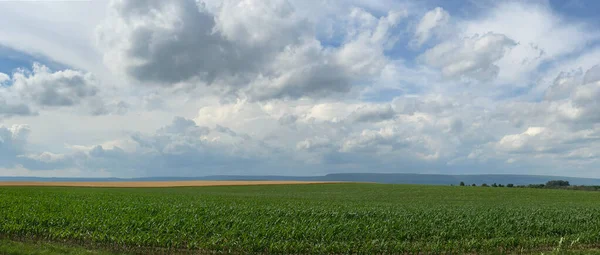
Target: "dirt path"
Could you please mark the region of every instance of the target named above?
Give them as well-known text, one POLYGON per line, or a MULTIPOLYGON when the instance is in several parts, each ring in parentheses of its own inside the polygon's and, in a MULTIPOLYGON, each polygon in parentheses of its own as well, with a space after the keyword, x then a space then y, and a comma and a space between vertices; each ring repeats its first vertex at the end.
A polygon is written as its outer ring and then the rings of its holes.
POLYGON ((315 182, 293 181, 146 181, 141 182, 0 182, 0 186, 42 186, 65 187, 188 187, 211 186, 229 186, 252 185, 271 185, 294 184, 308 184, 331 183, 336 183, 334 182, 315 182))

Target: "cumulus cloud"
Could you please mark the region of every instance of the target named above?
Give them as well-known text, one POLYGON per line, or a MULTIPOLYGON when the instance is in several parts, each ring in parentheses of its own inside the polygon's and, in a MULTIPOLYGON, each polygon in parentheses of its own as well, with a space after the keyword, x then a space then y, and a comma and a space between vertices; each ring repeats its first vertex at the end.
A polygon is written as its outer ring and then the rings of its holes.
POLYGON ((450 18, 450 14, 441 7, 436 7, 436 8, 425 13, 417 25, 414 32, 414 37, 410 44, 414 47, 420 47, 426 42, 448 23, 450 18))
POLYGON ((296 148, 299 150, 314 151, 320 149, 329 149, 334 145, 331 140, 325 137, 314 137, 312 138, 308 138, 297 143, 296 148))
POLYGON ((557 10, 553 10, 550 4, 542 2, 528 1, 505 1, 494 4, 487 14, 475 19, 466 20, 457 24, 462 30, 464 35, 483 34, 490 32, 504 35, 518 43, 496 64, 501 68, 497 78, 504 83, 522 83, 536 78, 536 69, 544 63, 551 61, 559 61, 561 57, 580 51, 586 45, 600 38, 600 33, 592 29, 593 25, 584 23, 576 19, 569 19, 557 10))
POLYGON ((3 118, 1 117, 6 118, 14 116, 24 116, 35 115, 35 114, 27 105, 19 103, 20 104, 11 104, 7 102, 2 98, 0 98, 0 119, 3 118))
POLYGON ((356 122, 377 122, 391 119, 395 117, 396 113, 393 108, 389 105, 365 105, 357 109, 348 117, 351 121, 356 122))
POLYGON ((530 127, 522 133, 507 135, 503 137, 497 142, 496 147, 499 151, 510 153, 529 154, 533 154, 537 156, 551 155, 556 157, 573 159, 580 157, 587 159, 594 158, 595 153, 590 153, 590 147, 597 148, 597 143, 600 139, 600 132, 589 130, 585 130, 574 132, 567 132, 559 130, 555 130, 543 127, 530 127), (584 157, 582 157, 582 152, 586 152, 584 157))
POLYGON ((496 64, 497 61, 504 57, 505 53, 511 48, 516 45, 516 42, 502 34, 496 34, 490 33, 463 38, 459 40, 446 42, 439 44, 425 52, 421 57, 426 64, 441 69, 442 73, 447 77, 467 77, 482 81, 492 80, 499 74, 499 68, 496 64))
POLYGON ((316 37, 315 24, 297 12, 294 5, 286 1, 258 1, 254 0, 234 1, 224 1, 213 8, 209 8, 201 2, 188 0, 174 2, 152 1, 148 2, 126 1, 113 1, 107 19, 98 27, 97 40, 104 53, 105 62, 127 76, 144 83, 171 86, 183 83, 197 85, 206 84, 223 93, 231 93, 258 101, 280 98, 296 99, 304 97, 319 97, 348 92, 355 81, 371 75, 376 75, 387 61, 384 51, 392 46, 398 38, 391 31, 406 15, 406 11, 391 11, 385 16, 378 18, 365 10, 354 8, 347 19, 349 24, 356 29, 348 30, 344 46, 334 49, 325 47, 316 37))
POLYGON ((331 60, 329 56, 324 56, 322 50, 322 46, 316 42, 313 44, 303 45, 299 48, 291 47, 284 51, 272 64, 272 75, 265 76, 261 74, 256 77, 250 84, 246 93, 252 100, 265 100, 273 98, 288 98, 297 99, 305 96, 322 97, 334 93, 341 93, 350 91, 350 75, 348 71, 331 60))
POLYGON ((215 30, 219 31, 225 38, 238 44, 243 45, 251 49, 258 49, 263 51, 262 54, 272 54, 280 50, 289 45, 299 44, 304 37, 310 36, 311 26, 305 18, 298 15, 293 5, 287 1, 281 0, 270 1, 250 0, 244 0, 240 1, 232 0, 225 0, 221 5, 215 18, 217 19, 215 30))
MULTIPOLYGON (((600 73, 600 69, 593 67, 584 73, 580 69, 568 72, 561 72, 554 80, 551 86, 548 87, 544 93, 545 97, 544 101, 537 103, 531 103, 521 106, 530 108, 526 112, 536 111, 538 115, 534 114, 526 115, 519 113, 532 121, 540 123, 558 122, 572 129, 576 130, 594 128, 596 124, 600 122, 600 116, 597 110, 600 105, 600 81, 593 78, 600 73)), ((518 111, 518 108, 512 111, 518 111)))
POLYGON ((182 117, 176 117, 171 124, 164 127, 159 130, 158 133, 172 134, 189 136, 200 137, 209 133, 210 132, 209 128, 205 127, 201 127, 197 126, 193 120, 186 119, 182 117))
POLYGON ((76 70, 68 69, 57 71, 52 71, 46 66, 39 63, 34 63, 31 70, 23 69, 17 69, 8 80, 10 84, 6 86, 0 86, 0 116, 8 117, 13 116, 19 116, 36 115, 39 110, 43 109, 48 110, 59 108, 64 108, 83 105, 87 112, 93 115, 103 115, 111 113, 123 113, 127 111, 128 105, 122 101, 116 101, 110 102, 100 96, 100 82, 90 73, 76 70))
POLYGON ((251 83, 250 95, 258 100, 273 97, 289 97, 296 98, 308 94, 317 94, 321 91, 346 92, 348 84, 343 71, 333 63, 329 63, 328 58, 319 43, 309 37, 305 36, 310 30, 305 21, 295 15, 293 7, 285 1, 226 1, 222 3, 216 13, 209 12, 203 3, 189 0, 172 2, 154 1, 149 2, 123 1, 113 1, 108 19, 98 29, 98 42, 105 50, 105 61, 125 70, 126 74, 140 81, 168 85, 197 79, 216 86, 226 86, 228 90, 251 83))
POLYGON ((10 76, 4 73, 1 73, 0 71, 0 84, 1 84, 9 80, 10 80, 10 76))
POLYGON ((281 125, 291 125, 295 124, 298 119, 298 116, 292 114, 286 113, 284 115, 279 118, 279 120, 278 120, 281 125))
POLYGON ((594 66, 588 70, 586 72, 583 78, 583 83, 586 84, 593 83, 599 81, 600 81, 600 64, 594 66))
POLYGON ((391 155, 423 160, 435 160, 440 157, 436 143, 429 136, 421 134, 409 134, 397 127, 388 126, 377 130, 364 130, 358 134, 347 137, 344 141, 339 151, 343 153, 360 152, 368 154, 373 152, 377 155, 387 155, 386 159, 389 160, 391 155))
POLYGON ((561 72, 553 81, 552 85, 546 89, 545 94, 545 98, 548 100, 555 100, 564 99, 569 97, 572 90, 577 86, 581 84, 582 80, 582 72, 580 68, 579 70, 575 70, 570 72, 561 72))
POLYGON ((213 28, 215 24, 214 16, 194 1, 177 1, 173 2, 157 1, 112 1, 109 15, 105 23, 98 27, 98 42, 105 50, 104 58, 106 63, 117 68, 123 68, 126 73, 141 81, 150 82, 181 82, 196 76, 201 76, 211 82, 221 73, 233 72, 237 69, 246 67, 245 63, 237 63, 232 59, 235 55, 234 48, 218 33, 214 33, 213 28))
POLYGON ((199 126, 192 120, 180 117, 176 117, 171 124, 159 129, 153 134, 144 134, 138 133, 131 136, 131 140, 136 144, 136 148, 127 152, 119 147, 106 148, 97 145, 87 152, 88 158, 85 163, 91 168, 109 168, 113 171, 128 171, 137 175, 150 176, 159 174, 166 168, 171 169, 173 175, 191 175, 200 176, 210 174, 217 174, 221 171, 232 171, 231 167, 236 165, 250 167, 266 157, 274 156, 278 153, 273 152, 269 153, 269 148, 254 140, 246 134, 240 134, 226 127, 218 125, 214 128, 199 126))
POLYGON ((53 107, 68 106, 79 104, 84 98, 91 97, 97 94, 96 82, 90 74, 72 70, 68 70, 53 72, 45 66, 38 63, 34 63, 32 72, 20 71, 13 73, 11 90, 12 89, 19 93, 26 101, 32 101, 41 106, 53 107))
POLYGON ((0 167, 11 167, 15 164, 17 157, 24 152, 28 137, 30 133, 30 128, 26 125, 13 125, 9 127, 5 126, 0 126, 0 167))
POLYGON ((35 153, 27 153, 23 150, 24 138, 29 130, 16 127, 10 129, 0 128, 0 152, 4 152, 1 157, 9 157, 10 161, 1 161, 20 165, 33 170, 45 170, 69 168, 82 168, 94 175, 105 172, 121 175, 134 176, 151 176, 164 175, 164 169, 170 169, 170 176, 200 176, 210 174, 218 174, 222 171, 232 171, 231 167, 237 165, 246 169, 258 164, 263 157, 275 157, 277 153, 270 150, 259 142, 251 140, 248 135, 235 132, 223 126, 218 126, 211 128, 196 125, 194 121, 177 116, 171 123, 149 134, 141 133, 135 133, 122 141, 90 146, 75 146, 71 148, 72 152, 59 154, 49 152, 35 153), (127 149, 121 148, 125 144, 127 149))
POLYGON ((388 60, 384 53, 385 49, 393 47, 398 39, 392 30, 407 16, 406 11, 389 11, 386 16, 378 18, 363 9, 353 8, 348 17, 349 29, 346 35, 346 41, 336 54, 336 60, 345 65, 350 72, 356 75, 371 75, 378 74, 385 65, 387 64, 388 60))

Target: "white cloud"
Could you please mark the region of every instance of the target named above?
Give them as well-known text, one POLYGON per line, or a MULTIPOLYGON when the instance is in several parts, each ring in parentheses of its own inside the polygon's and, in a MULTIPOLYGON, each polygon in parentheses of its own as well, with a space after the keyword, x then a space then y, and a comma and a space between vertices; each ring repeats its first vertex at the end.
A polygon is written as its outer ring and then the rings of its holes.
POLYGON ((596 82, 600 81, 600 64, 598 64, 587 70, 583 78, 583 84, 595 83, 596 82))
POLYGON ((549 5, 530 2, 509 1, 499 3, 480 19, 468 20, 457 25, 464 28, 465 35, 491 33, 503 34, 517 43, 497 65, 501 68, 498 77, 503 83, 518 83, 535 76, 535 70, 542 64, 549 61, 557 60, 566 55, 583 50, 586 44, 598 39, 600 35, 588 25, 584 23, 567 19, 562 15, 551 9, 549 5))
POLYGON ((0 6, 0 14, 3 18, 2 29, 0 33, 0 45, 28 53, 34 56, 44 56, 58 63, 101 75, 105 78, 110 78, 101 62, 101 56, 96 50, 93 43, 94 28, 104 15, 105 1, 32 2, 22 1, 1 1, 0 6))
POLYGON ((0 84, 1 84, 5 82, 10 80, 10 76, 6 75, 8 74, 2 73, 0 71, 0 84))
POLYGON ((436 68, 440 68, 443 74, 447 77, 467 77, 482 81, 488 81, 494 79, 499 74, 500 68, 496 64, 510 49, 516 45, 514 41, 502 34, 487 33, 485 34, 472 36, 439 44, 425 52, 421 57, 426 64, 436 68))
POLYGON ((21 103, 17 104, 12 104, 8 103, 5 99, 1 98, 0 99, 0 117, 5 118, 6 118, 18 115, 26 116, 27 115, 34 115, 37 113, 35 113, 26 105, 21 103))
MULTIPOLYGON (((122 113, 127 111, 128 105, 122 101, 107 102, 105 99, 106 93, 101 96, 100 87, 100 82, 90 73, 69 69, 54 71, 43 65, 38 63, 34 63, 31 71, 24 69, 19 69, 14 72, 10 78, 10 85, 6 86, 0 86, 0 116, 6 117, 22 115, 22 116, 33 115, 37 115, 38 110, 52 109, 79 106, 82 104, 89 114, 96 115, 102 115, 112 113, 122 113)), ((104 92, 109 91, 106 87, 104 92)))
POLYGON ((415 28, 414 37, 410 44, 415 47, 420 47, 426 42, 448 23, 450 19, 450 14, 441 7, 437 7, 425 13, 415 28))
POLYGON ((98 29, 98 42, 105 51, 104 61, 130 77, 145 83, 156 83, 168 86, 183 82, 197 83, 201 82, 222 88, 227 92, 235 92, 246 85, 245 93, 252 99, 261 100, 273 98, 298 98, 306 95, 319 96, 334 92, 346 92, 349 88, 349 78, 346 70, 336 63, 314 37, 314 33, 307 21, 297 16, 293 7, 285 1, 225 1, 217 8, 216 13, 211 12, 202 4, 190 0, 173 2, 114 2, 109 17, 98 29))
POLYGON ((52 107, 69 106, 79 104, 82 99, 95 96, 97 93, 96 82, 90 74, 72 70, 68 70, 53 72, 45 66, 35 63, 32 72, 24 71, 13 73, 13 83, 10 89, 15 91, 23 97, 25 101, 31 101, 43 107, 52 107))
POLYGON ((336 55, 338 61, 348 68, 348 71, 354 74, 378 74, 388 61, 383 50, 393 46, 398 38, 395 37, 391 31, 407 15, 405 11, 389 11, 385 17, 376 18, 373 14, 361 9, 355 8, 350 13, 348 19, 350 26, 346 36, 346 42, 339 50, 336 55))
POLYGON ((253 49, 263 49, 265 54, 272 54, 268 51, 279 51, 288 45, 300 44, 303 37, 311 37, 311 27, 307 20, 299 15, 292 4, 287 1, 279 0, 272 1, 246 0, 239 1, 235 0, 225 0, 221 5, 215 18, 217 19, 215 29, 220 32, 227 40, 232 41, 253 49))
POLYGON ((185 83, 192 87, 210 86, 220 93, 262 101, 272 99, 296 99, 306 97, 326 97, 332 94, 341 94, 349 92, 353 83, 378 74, 388 60, 384 52, 395 44, 398 37, 391 32, 407 14, 405 10, 393 10, 379 18, 357 7, 344 19, 349 27, 343 45, 337 49, 327 48, 317 39, 314 21, 300 15, 293 4, 283 1, 227 1, 208 7, 200 2, 189 1, 136 3, 122 1, 113 3, 108 18, 99 26, 97 36, 99 44, 104 51, 104 62, 115 70, 145 84, 160 84, 168 87, 185 83))
POLYGON ((27 141, 30 131, 29 127, 26 125, 13 125, 8 127, 6 126, 0 126, 0 167, 14 167, 17 157, 24 152, 27 141))
POLYGON ((366 105, 358 108, 348 117, 351 121, 356 122, 375 122, 388 120, 393 118, 397 115, 393 108, 389 105, 366 105))

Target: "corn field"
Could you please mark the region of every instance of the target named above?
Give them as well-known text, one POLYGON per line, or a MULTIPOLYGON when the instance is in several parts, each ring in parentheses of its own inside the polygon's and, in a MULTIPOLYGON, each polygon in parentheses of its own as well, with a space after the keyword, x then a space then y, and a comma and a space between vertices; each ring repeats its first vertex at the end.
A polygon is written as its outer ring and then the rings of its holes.
POLYGON ((563 248, 578 249, 600 246, 600 193, 578 191, 502 188, 361 184, 316 184, 312 185, 291 185, 173 188, 106 188, 0 187, 0 236, 7 239, 56 241, 121 251, 173 251, 229 253, 362 254, 385 253, 458 253, 550 251, 559 245, 563 248))

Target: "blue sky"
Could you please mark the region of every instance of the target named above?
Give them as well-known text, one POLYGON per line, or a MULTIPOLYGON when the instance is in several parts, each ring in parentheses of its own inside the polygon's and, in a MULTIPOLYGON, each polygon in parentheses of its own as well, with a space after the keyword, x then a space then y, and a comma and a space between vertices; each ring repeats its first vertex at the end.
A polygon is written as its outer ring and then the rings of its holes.
POLYGON ((474 174, 501 173, 599 177, 600 153, 600 38, 598 13, 600 4, 593 1, 443 1, 357 0, 311 1, 277 0, 129 1, 123 0, 74 2, 1 2, 0 61, 0 176, 146 177, 151 176, 199 176, 219 174, 273 175, 312 175, 342 172, 390 172, 474 174))

